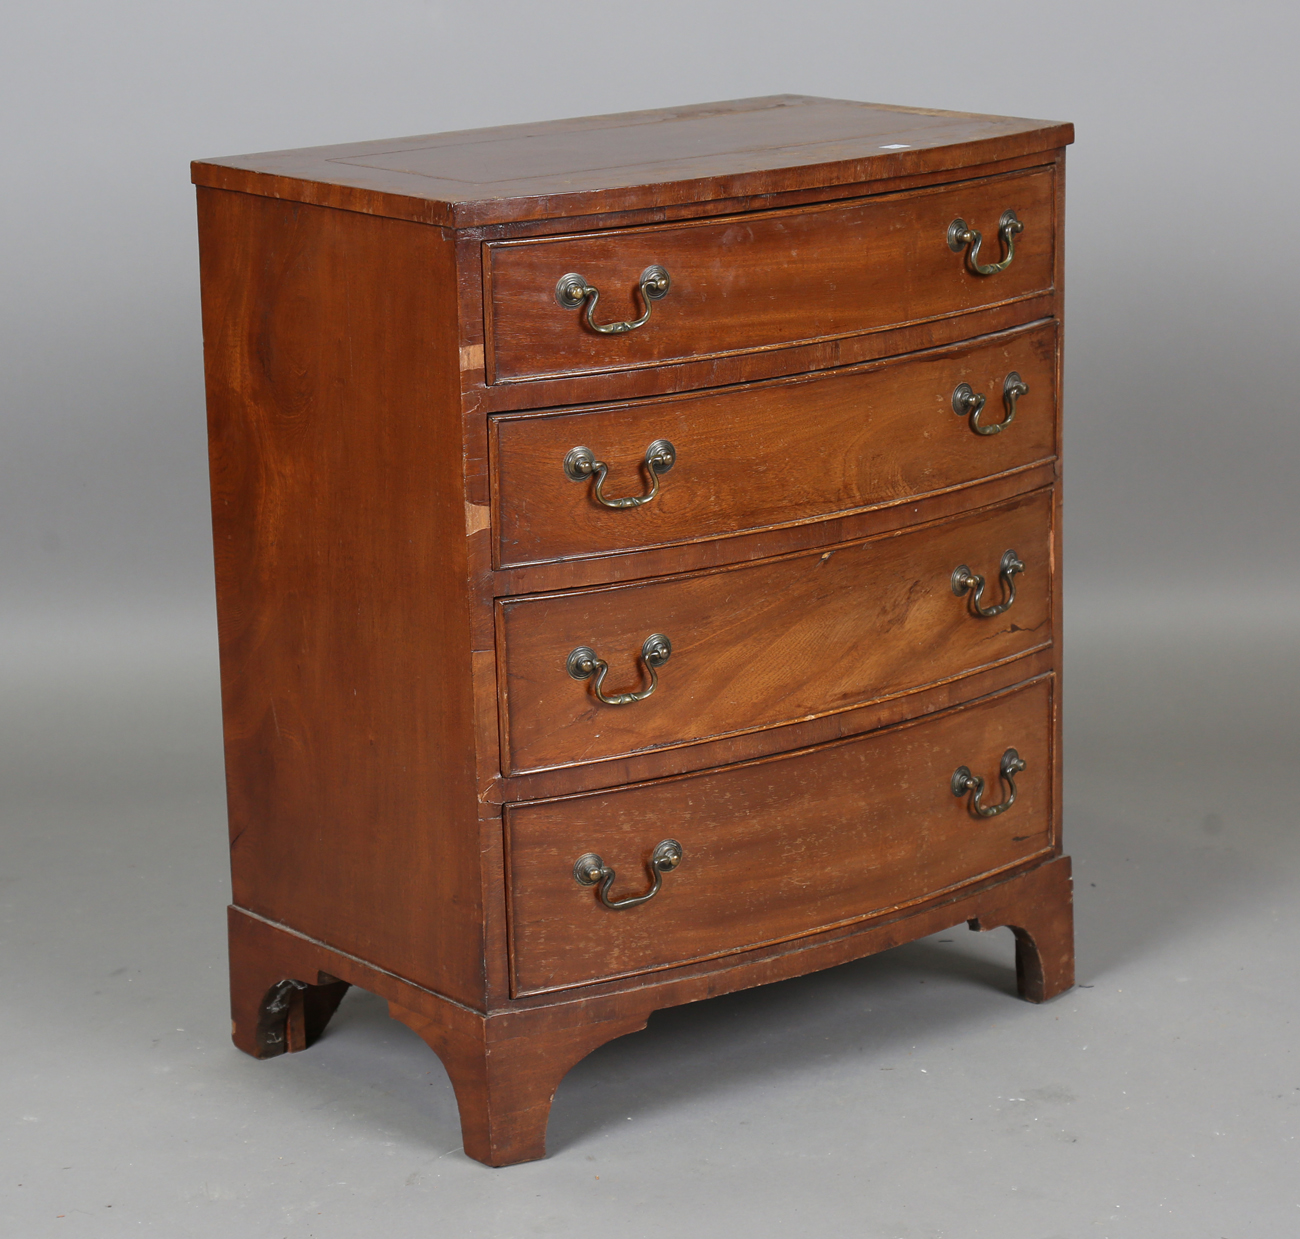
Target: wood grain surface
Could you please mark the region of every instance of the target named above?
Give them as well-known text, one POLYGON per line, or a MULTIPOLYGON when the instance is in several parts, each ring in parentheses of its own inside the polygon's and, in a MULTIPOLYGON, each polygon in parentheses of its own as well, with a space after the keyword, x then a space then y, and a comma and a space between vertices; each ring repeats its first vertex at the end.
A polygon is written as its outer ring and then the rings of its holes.
POLYGON ((1055 122, 938 111, 792 95, 780 95, 681 107, 200 160, 191 165, 196 184, 460 228, 534 219, 557 219, 857 183, 964 167, 1064 146, 1073 140, 1072 126, 1055 122))
POLYGON ((449 243, 437 228, 204 189, 199 204, 214 536, 234 902, 457 997, 481 1000, 482 901, 474 792, 470 643, 464 538, 448 539, 445 530, 464 526, 449 243), (431 278, 409 279, 417 266, 431 278))
POLYGON ((1050 322, 932 352, 785 380, 597 408, 493 418, 493 516, 498 568, 691 542, 911 500, 1046 462, 1055 456, 1057 328, 1050 322), (596 502, 593 482, 575 483, 563 470, 566 453, 581 444, 610 466, 604 493, 615 496, 647 494, 650 482, 644 459, 648 445, 661 438, 672 442, 678 455, 655 500, 641 507, 613 510, 596 502), (953 409, 953 391, 963 381, 988 398, 982 423, 1004 418, 1003 381, 1014 370, 1029 387, 1007 432, 980 436, 953 409))
POLYGON ((498 608, 503 657, 504 769, 511 771, 593 761, 616 755, 765 727, 840 710, 962 675, 1051 643, 1051 490, 977 513, 872 540, 728 569, 602 589, 501 601, 498 608), (653 632, 666 634, 674 647, 653 696, 633 704, 613 707, 595 700, 590 682, 575 681, 565 670, 570 650, 587 645, 610 665, 605 694, 642 688, 641 645, 653 632), (989 579, 988 597, 997 597, 999 559, 1008 548, 1018 551, 1028 570, 1017 578, 1017 601, 1006 613, 989 619, 973 616, 967 599, 953 596, 950 574, 962 563, 989 579))
POLYGON ((571 1063, 661 1007, 825 968, 962 922, 1015 929, 1020 993, 1039 1002, 1072 982, 1069 860, 1060 855, 1060 362, 1065 124, 781 96, 196 163, 233 894, 229 965, 235 1044, 262 1057, 310 1046, 350 983, 378 992, 444 1061, 457 1091, 467 1154, 495 1166, 542 1156, 550 1097, 571 1063), (561 472, 564 453, 581 443, 611 464, 610 493, 638 493, 646 445, 671 438, 679 455, 654 505, 612 513, 561 472), (673 287, 642 330, 601 338, 553 300, 558 276, 576 270, 602 291, 598 322, 636 315, 635 279, 653 262, 669 267, 673 287), (588 644, 609 661, 608 692, 642 687, 641 642, 658 630, 674 642, 655 695, 625 708, 603 705, 564 668, 570 650, 588 644), (686 857, 648 904, 617 913, 571 876, 578 855, 595 850, 616 870, 615 899, 644 891, 650 850, 671 836, 686 857), (1026 224, 1009 270, 980 278, 945 241, 954 216, 983 232, 996 257, 998 216, 1010 206, 1026 224), (1006 614, 979 619, 949 585, 959 562, 996 582, 998 559, 1013 547, 1029 567, 1006 614), (1014 368, 1031 386, 1007 432, 980 438, 951 409, 952 387, 967 381, 999 412, 1001 383, 1014 368), (953 769, 968 764, 1000 799, 998 761, 1011 745, 1028 761, 1013 808, 983 820, 949 790, 953 769))
POLYGON ((769 349, 878 331, 1025 299, 1052 288, 1055 199, 1054 170, 1050 167, 908 193, 680 224, 489 244, 485 258, 486 358, 488 383, 588 372, 646 367, 679 360, 769 349), (620 335, 599 335, 585 325, 582 311, 560 307, 555 284, 565 273, 576 272, 601 292, 596 322, 634 319, 643 311, 637 290, 641 272, 655 263, 667 269, 673 284, 643 327, 620 335), (986 236, 984 254, 996 252, 998 218, 1010 207, 1024 223, 1011 267, 991 276, 979 276, 947 244, 948 225, 958 216, 986 236))
POLYGON ((548 990, 727 953, 826 928, 908 903, 1021 862, 1052 847, 1051 677, 926 720, 792 755, 598 794, 507 808, 512 975, 517 993, 548 990), (684 858, 651 901, 624 911, 610 910, 572 876, 574 861, 592 851, 619 874, 610 896, 616 899, 645 892, 650 851, 667 836, 681 842, 684 858), (1015 747, 1026 762, 1015 805, 997 817, 979 820, 949 786, 955 768, 965 764, 989 782, 988 803, 1004 798, 996 771, 1006 748, 1015 747))

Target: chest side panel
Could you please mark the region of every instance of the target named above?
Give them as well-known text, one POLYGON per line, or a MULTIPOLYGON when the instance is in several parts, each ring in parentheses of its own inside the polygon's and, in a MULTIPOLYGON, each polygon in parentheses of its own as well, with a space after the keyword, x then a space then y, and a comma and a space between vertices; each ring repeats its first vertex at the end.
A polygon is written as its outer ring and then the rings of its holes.
POLYGON ((481 908, 472 762, 472 714, 452 245, 437 228, 215 190, 199 190, 213 513, 234 899, 238 905, 457 998, 481 996, 481 908))

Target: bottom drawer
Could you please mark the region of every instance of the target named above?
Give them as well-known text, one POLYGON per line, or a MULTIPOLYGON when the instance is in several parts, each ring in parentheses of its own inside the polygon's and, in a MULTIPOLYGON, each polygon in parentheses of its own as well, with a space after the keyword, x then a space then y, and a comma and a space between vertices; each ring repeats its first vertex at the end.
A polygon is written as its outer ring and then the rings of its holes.
POLYGON ((898 908, 1050 852, 1054 844, 1052 805, 1052 677, 1047 676, 1000 694, 923 719, 795 753, 631 787, 506 807, 512 990, 518 996, 709 958, 812 933, 898 908), (975 813, 973 791, 954 795, 954 773, 963 766, 985 781, 978 803, 986 810, 1006 800, 1009 785, 998 774, 1005 752, 1013 747, 1023 761, 1012 806, 989 817, 975 813), (650 890, 652 853, 664 839, 680 843, 681 863, 663 873, 660 889, 646 902, 615 911, 601 902, 601 890, 614 903, 650 890), (574 863, 590 853, 617 875, 612 883, 579 884, 574 863))

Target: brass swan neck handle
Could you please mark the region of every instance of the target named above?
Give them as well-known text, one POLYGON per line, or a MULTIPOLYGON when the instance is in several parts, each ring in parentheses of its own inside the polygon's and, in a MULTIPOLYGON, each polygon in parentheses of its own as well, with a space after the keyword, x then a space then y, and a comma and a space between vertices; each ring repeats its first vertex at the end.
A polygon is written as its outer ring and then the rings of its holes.
POLYGON ((999 815, 1014 805, 1017 795, 1015 776, 1026 768, 1026 764, 1014 748, 1009 748, 1004 752, 999 765, 999 776, 1009 789, 1007 796, 1002 802, 994 805, 982 805, 982 797, 985 790, 984 778, 973 774, 967 765, 958 767, 951 779, 951 790, 955 796, 960 797, 970 792, 970 809, 973 815, 985 819, 999 815))
POLYGON ((639 279, 639 290, 644 310, 635 320, 599 324, 594 321, 593 315, 600 296, 598 289, 588 284, 581 274, 570 272, 561 277, 555 288, 555 297, 558 304, 564 309, 577 309, 585 304, 585 322, 592 331, 602 335, 624 334, 644 326, 650 319, 654 302, 668 295, 671 285, 670 275, 662 266, 655 264, 644 269, 639 279))
POLYGON ((1005 612, 1014 604, 1016 597, 1015 576, 1025 571, 1026 566, 1013 549, 1008 549, 1002 556, 999 566, 999 576, 1003 591, 1003 599, 1000 603, 987 607, 982 604, 986 581, 984 577, 974 572, 965 564, 958 566, 952 573, 950 581, 953 594, 959 597, 971 593, 971 610, 980 618, 992 618, 1005 612))
POLYGON ((969 417, 971 430, 982 436, 997 434, 1013 422, 1016 414, 1018 400, 1029 392, 1028 386, 1018 372, 1012 371, 1006 376, 1003 386, 1003 400, 1006 413, 1000 422, 981 425, 980 416, 986 405, 987 397, 981 393, 976 393, 968 383, 963 382, 955 388, 952 397, 952 408, 957 415, 969 417))
POLYGON ((971 271, 981 276, 988 276, 1001 272, 1010 266, 1014 258, 1015 238, 1024 228, 1023 222, 1018 219, 1014 210, 1008 209, 1001 214, 998 226, 998 234, 1003 250, 1003 258, 999 261, 984 264, 978 260, 983 238, 981 233, 969 227, 961 217, 952 220, 947 232, 948 247, 959 254, 968 247, 967 260, 971 271))
POLYGON ((650 481, 649 489, 643 495, 616 498, 605 495, 603 488, 610 468, 605 462, 597 459, 591 449, 584 446, 575 447, 566 454, 563 464, 565 474, 573 481, 584 481, 595 477, 594 497, 601 506, 612 509, 630 509, 648 504, 658 496, 660 488, 660 476, 671 470, 676 461, 676 450, 672 443, 658 438, 650 444, 644 455, 644 462, 650 481))
POLYGON ((585 681, 595 675, 593 690, 598 700, 607 705, 622 706, 645 700, 653 694, 658 684, 657 670, 669 660, 673 648, 668 637, 662 634, 651 634, 643 644, 640 656, 649 678, 649 684, 642 690, 606 695, 602 689, 609 668, 607 662, 599 657, 591 647, 581 646, 571 651, 566 661, 566 669, 571 678, 585 681))
POLYGON ((573 867, 574 880, 581 886, 597 886, 599 899, 604 906, 615 911, 622 911, 645 903, 654 897, 661 888, 664 874, 673 870, 681 863, 684 855, 682 847, 676 840, 665 839, 654 848, 647 866, 652 877, 652 885, 646 893, 612 901, 608 895, 616 878, 616 870, 605 865, 601 857, 594 853, 587 853, 578 858, 573 867))

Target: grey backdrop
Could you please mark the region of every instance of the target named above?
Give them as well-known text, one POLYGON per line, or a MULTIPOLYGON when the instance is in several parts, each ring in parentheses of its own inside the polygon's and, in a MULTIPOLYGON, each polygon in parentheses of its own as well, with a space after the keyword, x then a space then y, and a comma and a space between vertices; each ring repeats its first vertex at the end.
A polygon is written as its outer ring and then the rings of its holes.
POLYGON ((1280 1236, 1296 1233, 1295 967, 1284 947, 1299 927, 1293 764, 1296 758, 1300 284, 1299 7, 1287 2, 876 3, 677 0, 527 3, 54 1, 7 8, 0 33, 4 192, 0 197, 0 723, 3 1107, 0 1119, 0 1218, 14 1235, 94 1234, 355 1235, 379 1217, 393 1234, 569 1234, 605 1221, 627 1234, 715 1235, 742 1222, 753 1234, 986 1235, 1280 1236), (1080 868, 1080 990, 1040 1025, 1006 1005, 1004 944, 923 945, 831 979, 679 1012, 594 1057, 561 1090, 549 1162, 493 1176, 460 1159, 444 1078, 365 998, 349 999, 314 1065, 253 1066, 230 1051, 223 1028, 221 909, 226 896, 194 215, 187 163, 197 157, 785 92, 1074 121, 1067 218, 1067 843, 1080 868), (898 1053, 931 1034, 971 1066, 942 1103, 871 1096, 902 1135, 872 1129, 869 1162, 836 1160, 856 1144, 835 1104, 880 1079, 837 1037, 861 1009, 836 1007, 846 975, 882 1002, 919 968, 942 1008, 894 1012, 898 1053), (965 1124, 966 1092, 1007 1071, 1002 1107, 1033 1097, 1074 1107, 1059 1144, 1025 1145, 1014 1122, 965 1124), (1111 1055, 1092 1077, 1031 1031, 1078 1020, 1069 1035, 1111 1055), (654 1107, 668 1053, 696 1062, 692 1086, 654 1107), (416 1105, 404 1091, 415 1072, 442 1100, 416 1105), (962 1029, 1021 1028, 1010 1046, 962 1029), (1124 1083, 1157 1081, 1131 1114, 1124 1083), (1015 1082, 1017 1062, 1041 1068, 1038 1086, 1015 1082), (671 1172, 679 1190, 647 1190, 647 1180, 671 1172), (630 1144, 631 1117, 653 1120, 630 1144))
POLYGON ((1293 122, 1300 111, 1300 11, 1288 3, 1053 3, 1004 0, 981 11, 946 2, 656 3, 254 3, 129 3, 13 6, 5 20, 3 240, 0 496, 6 604, 30 612, 111 606, 208 608, 210 598, 193 202, 186 164, 199 157, 788 91, 1074 121, 1079 138, 1069 157, 1068 258, 1069 573, 1074 594, 1166 587, 1213 600, 1285 581, 1298 562, 1288 493, 1300 446, 1294 360, 1300 305, 1300 170, 1293 122))

